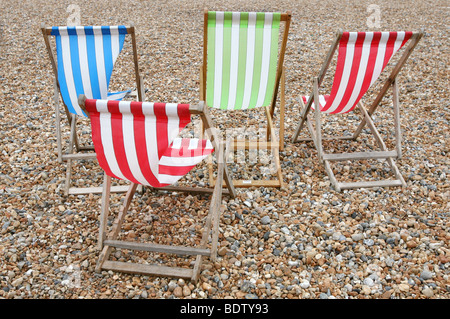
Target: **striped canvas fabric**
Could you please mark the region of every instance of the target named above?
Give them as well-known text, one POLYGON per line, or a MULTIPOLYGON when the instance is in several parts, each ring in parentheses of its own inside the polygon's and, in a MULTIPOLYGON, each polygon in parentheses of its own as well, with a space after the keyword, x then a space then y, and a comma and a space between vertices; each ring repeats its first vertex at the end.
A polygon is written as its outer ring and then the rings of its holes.
MULTIPOLYGON (((319 100, 320 110, 322 110, 328 100, 330 95, 319 95, 319 100)), ((303 103, 306 105, 310 96, 302 96, 303 103)), ((314 109, 315 109, 315 104, 313 101, 311 108, 314 109)))
POLYGON ((320 97, 321 112, 328 113, 345 113, 353 110, 361 98, 376 80, 395 53, 411 38, 413 32, 344 32, 340 41, 338 57, 335 75, 330 95, 320 97))
POLYGON ((56 44, 57 58, 58 80, 62 97, 65 104, 71 113, 83 116, 85 115, 79 106, 77 101, 79 94, 84 94, 87 98, 120 100, 131 91, 127 91, 112 93, 108 92, 109 83, 115 61, 122 49, 127 31, 126 26, 84 26, 66 27, 52 27, 51 35, 55 36, 56 44))
POLYGON ((207 106, 224 109, 243 109, 266 106, 270 105, 274 89, 278 55, 278 43, 281 13, 233 12, 208 12, 207 32, 207 65, 206 96, 207 106))
POLYGON ((91 120, 92 138, 99 163, 107 175, 140 184, 155 187, 161 187, 173 184, 186 174, 207 156, 213 152, 213 146, 209 140, 205 140, 186 138, 177 138, 178 133, 190 122, 189 104, 178 104, 86 99, 85 105, 91 120))

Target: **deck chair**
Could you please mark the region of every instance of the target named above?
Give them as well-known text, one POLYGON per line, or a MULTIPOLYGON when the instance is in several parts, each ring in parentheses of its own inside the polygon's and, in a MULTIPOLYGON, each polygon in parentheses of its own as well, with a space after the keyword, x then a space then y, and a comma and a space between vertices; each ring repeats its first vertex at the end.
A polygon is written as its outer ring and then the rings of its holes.
POLYGON ((338 32, 336 39, 332 46, 320 71, 318 77, 314 79, 312 96, 304 96, 299 100, 302 106, 300 122, 296 129, 292 139, 293 142, 306 141, 313 141, 318 153, 320 161, 324 163, 325 169, 333 186, 338 191, 345 189, 373 187, 406 186, 405 182, 396 165, 394 158, 401 158, 401 136, 399 107, 398 86, 396 77, 422 36, 422 32, 338 32), (330 137, 339 140, 356 140, 366 124, 374 137, 380 151, 340 153, 325 153, 322 145, 321 124, 321 113, 342 114, 354 110, 357 106, 363 117, 361 122, 352 136, 330 137), (344 183, 338 182, 329 163, 333 161, 360 160, 366 159, 385 159, 391 168, 396 179, 350 182, 344 183), (393 108, 395 132, 395 150, 388 150, 371 117, 390 87, 393 89, 393 108), (368 110, 362 104, 361 99, 366 93, 370 86, 374 83, 393 56, 393 55, 409 41, 407 46, 368 110), (330 95, 319 95, 319 89, 337 48, 339 47, 335 73, 330 95), (311 138, 299 139, 299 133, 306 124, 309 131, 311 138), (308 114, 312 108, 314 110, 315 124, 315 129, 308 114))
MULTIPOLYGON (((101 193, 102 187, 72 187, 72 160, 90 160, 95 159, 92 145, 80 145, 77 130, 77 119, 87 117, 80 108, 77 101, 80 94, 84 94, 90 98, 117 100, 121 100, 128 95, 135 95, 136 91, 129 90, 118 92, 108 92, 109 84, 115 62, 123 47, 126 35, 131 35, 134 61, 135 75, 137 94, 137 99, 142 101, 143 87, 142 78, 139 74, 134 26, 98 26, 54 27, 48 28, 40 25, 55 76, 54 85, 54 102, 56 110, 56 130, 58 162, 67 162, 66 169, 65 194, 78 194, 101 193), (67 150, 63 152, 61 129, 61 119, 59 95, 61 95, 66 116, 70 126, 69 144, 67 150), (56 59, 50 43, 50 37, 54 37, 56 46, 56 59)), ((127 186, 115 186, 112 191, 123 192, 127 186)))
POLYGON ((291 17, 291 13, 221 12, 215 12, 204 10, 204 48, 200 79, 200 99, 206 101, 208 107, 227 111, 263 108, 267 119, 267 124, 265 141, 233 138, 226 150, 263 149, 270 150, 273 154, 276 171, 277 179, 265 180, 233 180, 235 187, 250 187, 254 186, 283 187, 283 181, 280 163, 279 153, 284 147, 285 81, 284 58, 291 17), (279 142, 275 139, 274 114, 278 93, 280 93, 280 105, 279 142), (280 27, 284 23, 281 46, 279 42, 280 27))
POLYGON ((99 246, 101 250, 96 270, 105 269, 133 273, 189 278, 195 282, 198 277, 203 256, 209 256, 213 261, 216 257, 218 244, 218 232, 222 195, 222 180, 227 184, 230 196, 235 197, 234 187, 224 164, 223 153, 223 145, 219 140, 218 134, 214 133, 212 122, 202 101, 199 105, 102 100, 88 99, 80 94, 79 103, 91 119, 92 138, 99 163, 105 173, 103 186, 99 236, 99 246), (169 186, 174 184, 213 151, 216 152, 218 166, 217 173, 218 181, 212 191, 211 203, 202 236, 200 247, 175 246, 117 240, 123 220, 138 185, 143 185, 154 189, 188 191, 211 192, 211 188, 204 189, 197 187, 169 186), (196 256, 194 268, 174 267, 108 260, 113 247, 126 249, 183 255, 196 256), (131 182, 122 207, 110 233, 106 237, 106 228, 109 209, 111 178, 126 180, 131 182), (191 120, 191 114, 199 114, 205 127, 211 130, 211 139, 185 138, 176 137, 191 120), (211 248, 207 247, 211 231, 211 248))

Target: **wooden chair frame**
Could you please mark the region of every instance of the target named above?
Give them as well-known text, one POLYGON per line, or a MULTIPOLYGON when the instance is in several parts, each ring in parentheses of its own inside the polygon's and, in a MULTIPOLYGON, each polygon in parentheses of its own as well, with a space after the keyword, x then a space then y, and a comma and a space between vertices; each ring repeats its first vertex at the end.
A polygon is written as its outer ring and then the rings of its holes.
MULTIPOLYGON (((73 160, 95 160, 96 156, 93 145, 80 145, 76 128, 78 116, 69 111, 62 98, 58 81, 57 65, 54 53, 51 46, 49 37, 51 36, 52 28, 46 27, 42 22, 41 29, 49 56, 55 77, 54 82, 54 97, 56 130, 58 163, 67 162, 66 171, 66 180, 64 190, 65 195, 90 194, 88 193, 98 194, 102 193, 102 187, 72 187, 71 185, 73 160), (70 127, 69 144, 66 152, 63 152, 61 130, 61 112, 59 100, 60 95, 63 106, 70 127)), ((132 25, 126 27, 129 36, 131 35, 137 93, 133 91, 130 95, 136 95, 138 101, 142 101, 144 92, 143 79, 139 72, 137 50, 135 31, 135 27, 132 25)), ((113 186, 111 189, 112 192, 127 192, 127 186, 113 186)))
POLYGON ((407 186, 394 160, 396 158, 400 159, 402 157, 401 144, 400 111, 398 92, 398 86, 396 77, 421 38, 423 34, 422 32, 413 32, 410 42, 395 66, 392 69, 391 73, 367 111, 362 102, 358 102, 357 106, 363 116, 361 122, 352 136, 328 137, 324 139, 341 140, 356 140, 366 124, 374 137, 377 144, 382 151, 360 152, 333 154, 325 153, 322 143, 321 114, 319 107, 314 107, 315 129, 313 128, 312 121, 308 115, 314 101, 319 101, 319 89, 328 68, 342 36, 343 32, 339 31, 334 42, 329 51, 317 78, 313 80, 313 91, 306 104, 300 98, 301 106, 301 119, 292 138, 292 142, 313 141, 318 153, 319 159, 323 164, 333 186, 339 192, 344 189, 364 188, 373 187, 407 186), (386 159, 396 178, 395 180, 365 181, 344 183, 338 182, 331 168, 330 162, 334 161, 355 160, 363 160, 365 159, 386 159), (393 91, 393 105, 395 137, 395 150, 388 150, 371 117, 379 105, 382 99, 391 87, 393 91), (299 138, 299 135, 305 123, 310 134, 311 138, 299 138))
MULTIPOLYGON (((274 187, 283 188, 283 180, 281 168, 279 152, 284 150, 284 139, 285 125, 284 121, 285 113, 285 73, 284 60, 288 35, 291 19, 291 11, 281 14, 280 21, 285 23, 283 32, 281 46, 279 50, 279 54, 274 91, 270 107, 268 106, 264 108, 265 115, 267 119, 267 125, 266 132, 267 140, 266 142, 241 139, 233 139, 227 143, 227 147, 225 151, 226 156, 230 151, 256 149, 264 149, 269 150, 273 153, 277 175, 277 179, 267 180, 233 180, 234 187, 274 187), (274 115, 278 93, 280 93, 280 120, 279 141, 276 140, 274 123, 274 115)), ((206 99, 207 49, 208 33, 207 35, 208 10, 204 8, 204 25, 203 56, 203 63, 200 68, 200 100, 204 101, 206 99)), ((215 182, 210 168, 210 182, 213 186, 215 182)))
MULTIPOLYGON (((102 196, 98 246, 101 252, 95 269, 98 273, 103 269, 130 273, 188 278, 194 282, 198 280, 203 257, 208 255, 213 262, 217 256, 218 242, 218 237, 222 195, 226 194, 234 198, 236 193, 225 163, 223 143, 213 129, 213 124, 205 103, 201 102, 197 105, 190 105, 189 111, 193 115, 200 115, 203 126, 211 132, 211 142, 217 155, 217 177, 218 183, 212 188, 173 186, 151 189, 155 190, 176 191, 194 193, 211 193, 211 202, 203 231, 200 247, 194 247, 163 245, 154 243, 141 243, 117 240, 122 224, 138 185, 134 183, 130 185, 119 213, 113 224, 111 230, 108 235, 106 229, 110 207, 111 177, 105 174, 102 192, 102 196), (114 261, 109 260, 110 255, 113 247, 133 250, 192 256, 197 256, 193 268, 170 267, 166 266, 114 261), (207 247, 210 233, 212 238, 211 249, 207 247), (223 190, 223 181, 229 190, 223 190)), ((87 115, 84 104, 85 97, 81 95, 78 102, 87 115)))

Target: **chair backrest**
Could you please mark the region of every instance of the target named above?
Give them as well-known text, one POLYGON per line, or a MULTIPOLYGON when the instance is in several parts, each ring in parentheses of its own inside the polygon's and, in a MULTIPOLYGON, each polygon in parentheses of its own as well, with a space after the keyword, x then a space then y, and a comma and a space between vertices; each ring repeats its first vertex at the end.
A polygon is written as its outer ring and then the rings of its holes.
MULTIPOLYGON (((207 58, 206 83, 206 101, 207 105, 214 108, 229 109, 244 109, 271 105, 277 76, 277 65, 279 49, 279 36, 280 22, 282 14, 278 13, 246 12, 206 12, 205 17, 205 36, 207 40, 204 48, 207 58)), ((280 55, 285 55, 283 51, 280 55)))
POLYGON ((345 113, 353 110, 361 98, 378 78, 382 71, 394 55, 412 36, 413 32, 344 32, 341 37, 339 43, 339 50, 333 83, 330 95, 325 97, 326 103, 321 105, 321 112, 330 113, 345 113))
POLYGON ((161 187, 173 184, 186 174, 196 165, 214 150, 210 141, 191 138, 177 138, 178 133, 190 122, 190 113, 189 104, 160 103, 125 101, 85 99, 85 107, 91 120, 92 138, 99 163, 107 175, 140 184, 155 187, 161 187))
POLYGON ((79 26, 73 27, 63 26, 61 27, 52 27, 51 35, 55 37, 57 58, 57 78, 62 98, 69 112, 75 114, 85 116, 80 108, 78 104, 78 96, 83 93, 87 98, 102 99, 113 99, 120 100, 130 91, 118 92, 115 96, 111 96, 108 92, 109 84, 114 64, 123 47, 125 37, 128 32, 127 27, 123 26, 79 26))

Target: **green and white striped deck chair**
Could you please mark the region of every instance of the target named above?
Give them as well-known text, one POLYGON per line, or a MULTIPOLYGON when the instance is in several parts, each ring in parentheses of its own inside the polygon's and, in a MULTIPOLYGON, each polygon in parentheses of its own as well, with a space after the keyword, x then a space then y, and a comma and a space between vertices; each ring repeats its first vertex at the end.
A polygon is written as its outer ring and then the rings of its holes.
POLYGON ((204 46, 203 59, 204 63, 201 70, 201 100, 205 100, 207 105, 213 108, 231 111, 258 108, 264 108, 267 118, 267 140, 262 143, 261 139, 254 141, 232 139, 232 149, 271 149, 274 156, 278 180, 234 180, 233 184, 237 187, 265 186, 272 187, 282 187, 282 177, 279 159, 279 150, 283 150, 284 144, 284 109, 285 105, 284 90, 284 56, 291 17, 291 13, 239 12, 217 12, 204 10, 204 46), (280 95, 280 105, 279 142, 275 139, 274 116, 278 92, 280 95))

